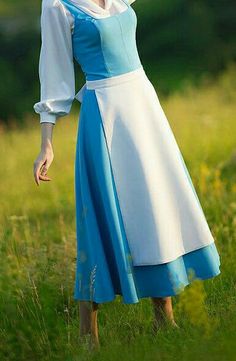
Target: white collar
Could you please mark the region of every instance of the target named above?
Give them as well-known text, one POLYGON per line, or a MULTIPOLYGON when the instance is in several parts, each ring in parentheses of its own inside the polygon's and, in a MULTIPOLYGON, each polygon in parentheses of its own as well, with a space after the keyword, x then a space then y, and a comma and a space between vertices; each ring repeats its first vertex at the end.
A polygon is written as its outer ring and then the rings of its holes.
POLYGON ((126 5, 123 1, 119 0, 105 0, 105 8, 103 8, 97 4, 92 0, 70 0, 73 4, 77 5, 81 10, 88 14, 97 18, 101 18, 109 16, 114 12, 118 10, 118 11, 122 11, 126 6, 126 5))
POLYGON ((109 10, 112 4, 112 0, 105 0, 105 8, 103 8, 97 4, 92 0, 69 0, 76 5, 78 5, 82 10, 86 10, 89 12, 95 13, 96 14, 100 14, 109 15, 109 10))

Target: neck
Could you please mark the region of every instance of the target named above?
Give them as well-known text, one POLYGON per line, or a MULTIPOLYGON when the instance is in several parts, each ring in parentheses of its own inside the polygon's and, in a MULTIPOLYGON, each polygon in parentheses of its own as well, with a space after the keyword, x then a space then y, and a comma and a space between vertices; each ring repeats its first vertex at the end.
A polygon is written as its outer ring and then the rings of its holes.
POLYGON ((105 9, 106 4, 106 0, 91 0, 94 2, 99 6, 104 9, 105 9))

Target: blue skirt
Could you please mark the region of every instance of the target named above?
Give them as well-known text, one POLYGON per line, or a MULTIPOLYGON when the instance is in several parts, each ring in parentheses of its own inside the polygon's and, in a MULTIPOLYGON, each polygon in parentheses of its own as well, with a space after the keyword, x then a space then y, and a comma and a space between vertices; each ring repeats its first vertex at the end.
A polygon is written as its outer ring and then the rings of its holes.
POLYGON ((170 262, 157 265, 139 266, 132 266, 132 258, 125 232, 117 194, 102 121, 94 90, 86 90, 86 95, 81 106, 77 137, 75 165, 75 187, 76 221, 77 251, 76 269, 74 295, 75 300, 88 300, 101 303, 113 300, 116 295, 122 295, 122 303, 137 303, 142 297, 162 297, 175 295, 194 279, 207 279, 216 276, 220 273, 220 258, 214 242, 209 245, 188 253, 170 262))

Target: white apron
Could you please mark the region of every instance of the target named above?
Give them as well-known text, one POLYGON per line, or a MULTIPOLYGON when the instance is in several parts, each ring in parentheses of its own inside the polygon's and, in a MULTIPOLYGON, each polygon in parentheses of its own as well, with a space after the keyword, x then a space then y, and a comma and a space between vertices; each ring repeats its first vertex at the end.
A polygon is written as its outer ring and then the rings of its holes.
POLYGON ((192 251, 208 245, 214 242, 213 238, 178 146, 167 119, 161 106, 154 88, 142 67, 134 71, 109 78, 87 82, 76 95, 76 99, 82 102, 86 89, 91 89, 95 91, 103 125, 115 183, 125 230, 134 266, 162 264, 174 260, 180 256, 192 251))

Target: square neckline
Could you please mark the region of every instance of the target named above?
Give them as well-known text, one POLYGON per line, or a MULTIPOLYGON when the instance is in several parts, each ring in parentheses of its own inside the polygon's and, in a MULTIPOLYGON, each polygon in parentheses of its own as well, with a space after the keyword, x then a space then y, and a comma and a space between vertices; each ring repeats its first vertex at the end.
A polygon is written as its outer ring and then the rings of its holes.
POLYGON ((107 0, 103 0, 104 2, 105 7, 104 8, 99 5, 93 0, 89 0, 89 1, 94 3, 95 5, 103 10, 106 10, 106 4, 107 0))
MULTIPOLYGON (((74 6, 86 15, 97 21, 102 20, 109 19, 125 13, 131 8, 130 4, 124 0, 120 0, 126 5, 127 8, 123 11, 105 17, 97 18, 88 13, 82 9, 70 0, 66 0, 65 2, 67 2, 72 5, 74 6)), ((107 10, 103 8, 98 5, 102 10, 107 10)), ((92 2, 95 4, 93 0, 89 0, 92 2)))

